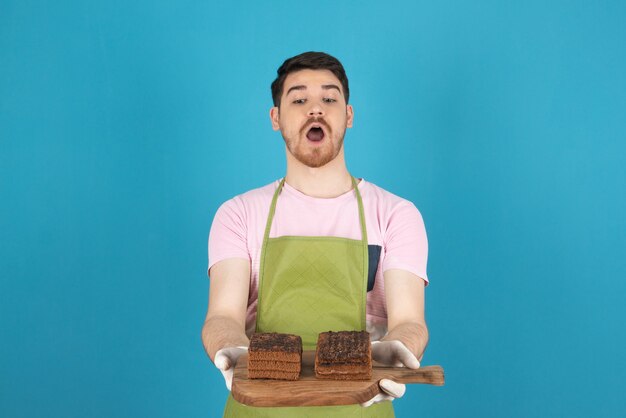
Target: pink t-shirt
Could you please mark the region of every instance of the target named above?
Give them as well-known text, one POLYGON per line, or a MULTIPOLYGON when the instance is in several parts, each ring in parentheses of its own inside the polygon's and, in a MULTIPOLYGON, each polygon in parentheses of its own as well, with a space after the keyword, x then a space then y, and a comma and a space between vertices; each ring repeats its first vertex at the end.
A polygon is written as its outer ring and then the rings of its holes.
MULTIPOLYGON (((421 214, 411 202, 390 193, 371 183, 361 180, 358 185, 363 201, 369 246, 381 246, 373 288, 367 294, 366 320, 373 339, 379 339, 386 331, 387 313, 385 299, 383 273, 390 269, 401 269, 413 273, 428 283, 426 271, 428 248, 426 232, 421 214)), ((230 258, 243 258, 251 261, 251 276, 246 325, 246 331, 249 335, 255 328, 260 258, 263 237, 273 194, 281 181, 277 180, 269 185, 249 191, 225 202, 217 211, 210 230, 208 250, 210 268, 219 261, 230 258)), ((353 190, 334 198, 314 198, 301 193, 286 183, 277 201, 275 215, 270 232, 270 237, 291 235, 308 236, 332 236, 356 239, 361 239, 357 200, 353 190)))

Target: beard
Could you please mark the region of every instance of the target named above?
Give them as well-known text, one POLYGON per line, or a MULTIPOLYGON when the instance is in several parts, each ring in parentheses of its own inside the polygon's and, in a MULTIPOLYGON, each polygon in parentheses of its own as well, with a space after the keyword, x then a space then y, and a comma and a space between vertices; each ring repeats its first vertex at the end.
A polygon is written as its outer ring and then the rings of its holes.
POLYGON ((330 127, 323 118, 317 118, 309 121, 301 128, 298 134, 295 138, 288 138, 283 130, 281 132, 287 148, 290 153, 300 162, 306 166, 312 168, 318 168, 325 165, 337 157, 342 148, 345 135, 346 127, 344 126, 341 132, 337 132, 338 136, 334 136, 330 127), (318 123, 324 126, 325 130, 324 143, 320 146, 312 146, 308 142, 306 135, 309 128, 313 123, 318 123))

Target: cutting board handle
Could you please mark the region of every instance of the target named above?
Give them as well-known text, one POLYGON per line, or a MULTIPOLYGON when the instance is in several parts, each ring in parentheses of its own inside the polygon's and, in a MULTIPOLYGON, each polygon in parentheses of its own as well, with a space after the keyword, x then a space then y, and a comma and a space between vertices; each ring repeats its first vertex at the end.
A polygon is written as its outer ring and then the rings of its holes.
POLYGON ((436 365, 431 366, 427 366, 416 369, 411 369, 403 367, 376 367, 379 373, 378 377, 389 379, 399 383, 420 383, 440 386, 444 385, 444 376, 443 367, 436 365))

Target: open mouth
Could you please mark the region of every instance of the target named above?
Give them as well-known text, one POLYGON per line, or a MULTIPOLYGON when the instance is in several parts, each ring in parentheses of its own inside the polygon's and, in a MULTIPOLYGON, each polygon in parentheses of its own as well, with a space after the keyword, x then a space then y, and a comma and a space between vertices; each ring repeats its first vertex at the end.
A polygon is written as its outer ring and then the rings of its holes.
POLYGON ((323 129, 320 127, 312 127, 307 133, 307 135, 306 135, 309 140, 317 142, 322 140, 323 139, 325 135, 323 129))

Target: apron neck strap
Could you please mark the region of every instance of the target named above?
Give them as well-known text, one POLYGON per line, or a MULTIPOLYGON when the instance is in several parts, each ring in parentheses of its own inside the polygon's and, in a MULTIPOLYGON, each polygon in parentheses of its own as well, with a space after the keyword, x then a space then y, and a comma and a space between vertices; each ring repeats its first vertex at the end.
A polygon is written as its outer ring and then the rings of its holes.
MULTIPOLYGON (((355 192, 357 199, 361 231, 361 240, 366 249, 368 244, 364 211, 364 208, 361 195, 358 189, 355 177, 351 176, 352 186, 355 192)), ((264 235, 263 244, 265 245, 269 239, 270 231, 275 212, 278 197, 285 183, 285 178, 283 178, 279 184, 275 192, 271 203, 269 215, 267 221, 264 235)))
POLYGON ((359 212, 359 216, 361 229, 361 239, 366 249, 368 248, 368 241, 367 236, 365 219, 364 208, 361 195, 355 178, 351 176, 353 188, 356 194, 359 212))

